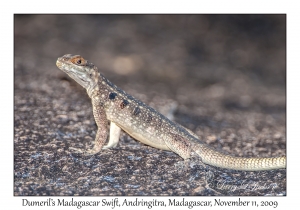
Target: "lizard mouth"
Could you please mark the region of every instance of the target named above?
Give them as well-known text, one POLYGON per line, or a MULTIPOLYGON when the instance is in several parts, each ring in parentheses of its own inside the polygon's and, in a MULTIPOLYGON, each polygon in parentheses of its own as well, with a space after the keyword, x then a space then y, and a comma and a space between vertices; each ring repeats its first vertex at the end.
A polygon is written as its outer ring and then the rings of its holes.
POLYGON ((56 62, 56 66, 61 70, 64 72, 66 72, 67 73, 72 71, 68 70, 69 69, 64 67, 65 65, 65 64, 62 60, 61 62, 61 58, 59 58, 56 62))
POLYGON ((56 65, 60 70, 62 66, 62 64, 59 59, 56 61, 56 65))

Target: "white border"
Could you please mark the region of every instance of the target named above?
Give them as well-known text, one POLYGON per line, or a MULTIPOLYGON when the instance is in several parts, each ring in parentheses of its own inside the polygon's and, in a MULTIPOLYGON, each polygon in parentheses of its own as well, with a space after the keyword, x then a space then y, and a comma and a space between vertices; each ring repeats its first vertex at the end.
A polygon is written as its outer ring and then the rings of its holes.
MULTIPOLYGON (((235 13, 239 14, 244 13, 287 13, 287 121, 288 174, 287 197, 278 198, 258 197, 242 197, 243 200, 278 200, 281 204, 275 209, 282 209, 286 207, 299 206, 298 196, 299 188, 298 172, 300 167, 295 163, 300 159, 296 154, 300 154, 299 145, 300 140, 299 133, 300 91, 299 84, 300 80, 299 76, 300 66, 299 39, 300 35, 299 30, 300 23, 299 12, 299 6, 297 1, 272 1, 254 0, 246 2, 238 0, 232 1, 224 1, 220 0, 216 1, 163 1, 153 0, 148 2, 127 0, 125 1, 79 1, 75 0, 71 1, 59 1, 53 0, 48 3, 29 0, 25 1, 16 1, 2 2, 1 15, 1 73, 2 71, 0 86, 2 101, 0 112, 1 120, 1 171, 1 206, 8 209, 17 208, 22 208, 21 201, 24 197, 13 197, 13 54, 13 14, 16 13, 152 13, 223 13, 235 13)), ((80 197, 80 200, 102 199, 105 197, 90 197, 88 198, 80 197)), ((41 200, 46 200, 48 197, 26 197, 30 199, 41 200)), ((222 197, 223 200, 235 200, 237 197, 222 197)), ((207 200, 213 198, 201 197, 199 199, 207 200)), ((61 209, 76 209, 76 207, 63 208, 61 209)), ((189 197, 193 200, 198 199, 195 197, 189 197)), ((146 197, 151 200, 154 197, 146 197)), ((160 199, 168 199, 166 196, 160 199)), ((55 199, 58 197, 50 197, 55 199)))

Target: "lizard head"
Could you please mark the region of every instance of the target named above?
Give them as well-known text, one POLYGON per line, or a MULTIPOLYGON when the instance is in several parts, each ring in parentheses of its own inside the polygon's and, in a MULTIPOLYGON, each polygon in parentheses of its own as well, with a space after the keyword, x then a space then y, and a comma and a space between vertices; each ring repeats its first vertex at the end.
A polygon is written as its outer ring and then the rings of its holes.
POLYGON ((94 66, 94 64, 89 62, 79 55, 75 55, 67 54, 57 59, 56 66, 61 70, 66 73, 73 79, 82 86, 88 90, 93 88, 98 82, 98 70, 96 66, 94 66))

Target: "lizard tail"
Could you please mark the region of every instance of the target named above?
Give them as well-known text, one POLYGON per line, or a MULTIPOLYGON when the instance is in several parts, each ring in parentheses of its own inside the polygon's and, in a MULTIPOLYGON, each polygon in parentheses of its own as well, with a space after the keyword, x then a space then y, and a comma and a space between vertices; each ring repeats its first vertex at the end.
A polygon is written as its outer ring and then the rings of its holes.
POLYGON ((253 171, 268 170, 286 168, 286 157, 260 158, 252 158, 236 157, 228 155, 223 154, 220 152, 216 151, 208 146, 204 144, 195 144, 194 146, 194 150, 201 158, 204 163, 214 166, 230 169, 248 171, 253 171))

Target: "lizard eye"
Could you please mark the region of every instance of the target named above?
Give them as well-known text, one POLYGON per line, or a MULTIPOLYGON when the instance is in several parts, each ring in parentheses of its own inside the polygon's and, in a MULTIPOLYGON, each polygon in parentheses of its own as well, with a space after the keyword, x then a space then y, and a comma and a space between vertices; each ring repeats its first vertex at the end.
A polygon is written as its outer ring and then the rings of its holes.
POLYGON ((75 58, 74 58, 70 61, 73 63, 77 65, 85 65, 86 63, 86 61, 81 57, 77 57, 75 58))

